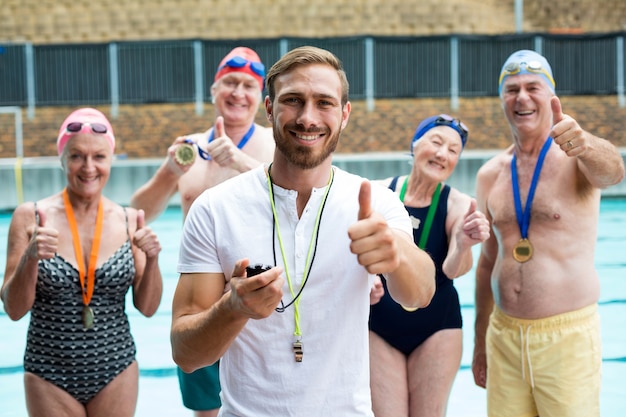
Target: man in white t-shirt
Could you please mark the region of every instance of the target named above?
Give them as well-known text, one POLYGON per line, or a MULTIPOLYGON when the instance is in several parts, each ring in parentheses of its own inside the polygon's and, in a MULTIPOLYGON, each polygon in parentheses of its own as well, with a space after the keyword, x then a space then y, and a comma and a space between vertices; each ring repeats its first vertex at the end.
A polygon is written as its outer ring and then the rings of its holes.
POLYGON ((390 293, 396 301, 410 308, 427 306, 435 290, 434 266, 430 257, 413 243, 409 218, 399 199, 388 190, 332 166, 332 154, 349 119, 348 83, 339 60, 330 52, 312 47, 301 47, 284 55, 267 73, 266 115, 273 127, 276 150, 271 164, 253 169, 204 192, 192 204, 184 226, 178 270, 181 274, 174 298, 171 336, 174 360, 187 373, 221 359, 220 374, 222 405, 219 416, 373 416, 370 397, 368 337, 369 293, 375 274, 385 274, 390 293))

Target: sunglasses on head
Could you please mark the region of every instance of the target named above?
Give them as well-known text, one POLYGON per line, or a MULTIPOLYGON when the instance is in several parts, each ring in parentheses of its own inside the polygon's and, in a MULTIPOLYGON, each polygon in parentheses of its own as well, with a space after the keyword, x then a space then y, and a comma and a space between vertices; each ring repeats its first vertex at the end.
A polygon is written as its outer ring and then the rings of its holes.
POLYGON ((229 60, 217 70, 219 71, 225 67, 236 68, 234 69, 242 68, 249 64, 251 70, 256 74, 261 77, 265 78, 265 67, 262 63, 254 61, 250 61, 244 58, 239 56, 235 56, 229 60))
POLYGON ((89 126, 93 133, 102 134, 107 133, 107 128, 104 124, 98 123, 89 123, 75 122, 71 122, 66 126, 66 130, 72 133, 76 133, 80 132, 83 128, 83 126, 89 126))
POLYGON ((499 79, 499 84, 501 84, 503 79, 507 76, 519 74, 522 70, 522 65, 526 71, 531 73, 545 75, 552 83, 554 86, 554 81, 550 73, 542 66, 541 62, 537 61, 530 61, 528 62, 511 62, 506 65, 503 69, 499 79))

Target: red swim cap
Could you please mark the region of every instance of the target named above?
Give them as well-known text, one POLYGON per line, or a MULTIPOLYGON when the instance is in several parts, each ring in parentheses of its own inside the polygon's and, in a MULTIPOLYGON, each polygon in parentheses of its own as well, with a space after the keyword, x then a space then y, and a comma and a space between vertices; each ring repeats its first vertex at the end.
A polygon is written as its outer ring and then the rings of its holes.
POLYGON ((265 68, 256 52, 249 48, 245 47, 236 47, 221 60, 215 75, 214 81, 216 81, 226 74, 236 72, 240 72, 248 74, 255 78, 259 84, 260 89, 263 90, 265 74, 265 68))

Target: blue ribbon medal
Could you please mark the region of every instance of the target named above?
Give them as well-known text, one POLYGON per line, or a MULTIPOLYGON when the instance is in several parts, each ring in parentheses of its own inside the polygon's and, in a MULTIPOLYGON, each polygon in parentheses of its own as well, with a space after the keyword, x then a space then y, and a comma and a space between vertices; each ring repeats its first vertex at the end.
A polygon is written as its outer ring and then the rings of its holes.
POLYGON ((528 238, 528 230, 530 221, 531 207, 543 162, 552 142, 552 138, 548 136, 542 148, 536 164, 529 190, 525 207, 525 210, 522 210, 517 171, 516 164, 516 155, 514 151, 511 166, 513 194, 516 212, 517 221, 520 228, 521 237, 520 241, 516 244, 513 250, 513 257, 517 262, 524 263, 531 259, 533 252, 533 248, 528 238))
MULTIPOLYGON (((184 143, 180 144, 176 149, 175 156, 176 161, 182 165, 189 165, 193 163, 195 159, 195 155, 194 146, 197 147, 198 153, 201 158, 205 160, 211 160, 211 157, 209 153, 203 149, 191 139, 186 139, 184 143)), ((245 135, 237 145, 238 149, 242 149, 253 135, 255 130, 255 124, 253 123, 245 135)), ((214 138, 214 129, 211 129, 208 139, 209 144, 214 138)))

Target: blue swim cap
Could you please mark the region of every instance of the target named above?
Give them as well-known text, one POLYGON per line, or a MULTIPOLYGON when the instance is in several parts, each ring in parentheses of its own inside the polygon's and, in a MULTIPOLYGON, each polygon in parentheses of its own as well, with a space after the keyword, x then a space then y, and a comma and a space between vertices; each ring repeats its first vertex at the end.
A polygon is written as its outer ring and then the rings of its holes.
POLYGON ((498 92, 500 95, 505 78, 509 76, 523 74, 532 74, 542 76, 553 93, 555 92, 555 83, 550 65, 544 57, 536 52, 529 50, 519 50, 510 55, 502 67, 498 84, 498 92))
POLYGON ((418 140, 428 131, 433 128, 439 126, 447 126, 453 128, 460 135, 463 147, 464 147, 468 138, 469 131, 465 124, 458 119, 454 119, 452 116, 445 114, 441 114, 426 118, 419 124, 417 128, 411 143, 411 154, 412 156, 415 143, 418 140))

